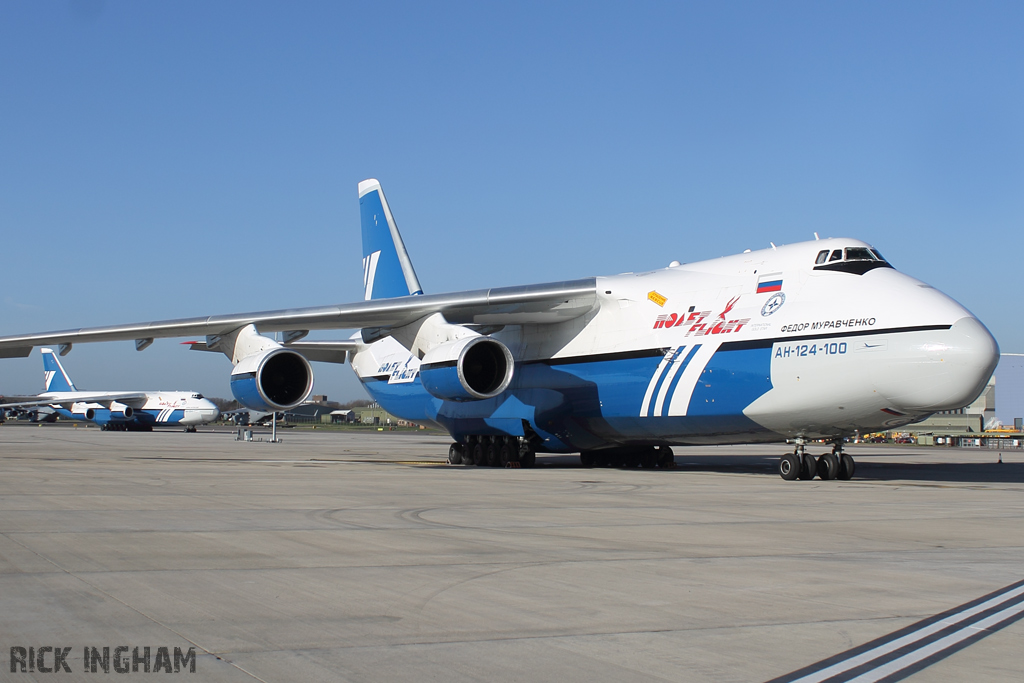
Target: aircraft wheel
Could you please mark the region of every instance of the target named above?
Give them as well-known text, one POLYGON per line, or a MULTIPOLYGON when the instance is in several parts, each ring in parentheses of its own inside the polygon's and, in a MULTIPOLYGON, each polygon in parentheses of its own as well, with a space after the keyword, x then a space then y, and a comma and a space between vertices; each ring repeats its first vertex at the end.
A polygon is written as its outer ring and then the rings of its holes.
POLYGON ((536 453, 531 449, 520 455, 520 459, 521 467, 526 468, 534 468, 536 461, 536 453))
POLYGON ((853 477, 855 470, 855 463, 853 458, 849 455, 844 453, 840 458, 838 479, 842 480, 848 480, 853 477))
POLYGON ((641 462, 641 453, 636 451, 630 450, 622 456, 623 465, 625 468, 634 469, 640 466, 641 462))
POLYGON ((658 451, 657 459, 659 467, 665 469, 673 468, 675 465, 673 452, 670 447, 661 446, 658 451))
POLYGON ((461 446, 458 444, 452 444, 449 449, 448 460, 449 464, 456 465, 462 464, 463 460, 463 454, 461 446))
POLYGON ((642 453, 640 460, 640 464, 643 469, 652 469, 658 465, 658 453, 652 448, 642 453))
POLYGON ((800 458, 794 453, 787 453, 780 458, 779 465, 779 472, 781 477, 785 480, 789 481, 794 480, 799 476, 801 468, 800 458))
POLYGON ((819 477, 823 480, 832 480, 837 478, 839 473, 839 459, 834 453, 826 453, 818 458, 817 471, 819 477))
POLYGON ((483 466, 487 464, 486 451, 482 443, 475 443, 472 448, 472 460, 474 465, 479 466, 483 466))
POLYGON ((500 446, 498 455, 499 459, 499 463, 501 467, 506 467, 511 462, 515 460, 514 456, 515 450, 513 446, 506 442, 500 446))
POLYGON ((488 466, 497 467, 500 465, 500 457, 498 445, 492 442, 486 446, 486 457, 488 466))
POLYGON ((622 468, 625 463, 625 459, 621 453, 617 452, 612 452, 608 457, 608 467, 615 468, 622 468))
POLYGON ((580 457, 581 465, 586 468, 593 468, 595 459, 591 453, 587 452, 581 452, 580 457))
POLYGON ((816 476, 818 467, 817 462, 813 455, 804 453, 803 458, 803 466, 800 472, 799 478, 803 480, 812 480, 816 476))

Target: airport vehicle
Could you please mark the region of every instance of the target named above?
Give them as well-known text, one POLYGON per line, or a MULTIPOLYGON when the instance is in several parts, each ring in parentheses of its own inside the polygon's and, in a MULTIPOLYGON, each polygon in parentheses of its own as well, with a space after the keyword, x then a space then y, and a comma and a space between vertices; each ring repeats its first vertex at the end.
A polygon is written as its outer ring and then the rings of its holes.
POLYGON ((151 431, 154 425, 180 425, 193 432, 196 426, 217 420, 219 413, 217 406, 200 394, 192 392, 126 392, 110 391, 100 392, 78 391, 52 349, 41 348, 44 370, 44 392, 35 396, 21 397, 6 397, 0 408, 26 408, 37 406, 50 409, 53 415, 58 415, 66 419, 90 421, 109 431, 151 431))
POLYGON ((141 351, 159 337, 206 336, 191 348, 225 353, 232 360, 231 387, 236 400, 254 410, 275 411, 298 405, 312 390, 313 374, 309 361, 350 362, 369 394, 390 413, 412 421, 440 425, 454 437, 448 459, 453 463, 533 465, 536 453, 580 452, 583 464, 671 466, 673 445, 792 441, 794 449, 779 460, 782 478, 850 478, 856 464, 842 449, 844 436, 907 425, 937 411, 962 407, 980 395, 998 360, 998 345, 983 324, 950 297, 896 269, 870 244, 847 238, 822 239, 636 273, 552 283, 431 295, 424 294, 379 182, 367 179, 359 184, 365 302, 0 337, 0 357, 24 356, 38 344, 60 344, 64 354, 74 343, 133 339, 141 351), (360 329, 351 339, 335 342, 303 340, 310 330, 360 329), (804 447, 812 439, 830 439, 833 449, 815 460, 804 447), (283 333, 279 342, 266 334, 283 333))

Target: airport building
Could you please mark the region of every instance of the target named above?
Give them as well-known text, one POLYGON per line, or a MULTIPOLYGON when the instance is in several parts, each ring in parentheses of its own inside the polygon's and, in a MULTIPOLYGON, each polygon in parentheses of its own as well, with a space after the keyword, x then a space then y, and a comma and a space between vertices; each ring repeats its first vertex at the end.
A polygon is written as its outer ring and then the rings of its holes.
POLYGON ((996 381, 995 388, 995 417, 1006 427, 1013 427, 1019 432, 1022 428, 1021 422, 1024 417, 1024 354, 1008 353, 1002 353, 995 374, 996 381))

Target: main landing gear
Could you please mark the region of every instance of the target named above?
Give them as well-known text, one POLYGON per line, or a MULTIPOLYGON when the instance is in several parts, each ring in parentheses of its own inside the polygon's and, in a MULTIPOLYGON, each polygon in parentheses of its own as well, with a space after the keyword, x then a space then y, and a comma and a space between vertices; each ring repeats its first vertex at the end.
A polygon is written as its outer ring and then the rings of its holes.
POLYGON ((471 465, 497 467, 530 468, 535 466, 536 453, 526 440, 518 437, 484 435, 467 437, 466 443, 453 443, 449 448, 448 462, 453 465, 471 465))
POLYGON ((838 439, 833 442, 833 448, 830 453, 826 453, 815 459, 813 455, 805 452, 805 439, 797 439, 795 451, 781 457, 779 463, 779 475, 786 480, 810 480, 817 476, 824 480, 848 480, 853 477, 855 470, 855 462, 851 456, 843 452, 843 439, 838 439))

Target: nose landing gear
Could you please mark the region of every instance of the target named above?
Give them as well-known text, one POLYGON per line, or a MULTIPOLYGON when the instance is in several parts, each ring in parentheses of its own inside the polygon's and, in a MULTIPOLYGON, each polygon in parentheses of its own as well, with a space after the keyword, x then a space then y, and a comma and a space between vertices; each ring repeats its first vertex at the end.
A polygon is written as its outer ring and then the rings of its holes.
POLYGON ((843 452, 843 441, 840 437, 833 442, 833 448, 831 452, 822 455, 816 459, 805 450, 806 441, 798 437, 794 451, 781 457, 779 463, 779 475, 786 480, 812 480, 816 475, 825 481, 834 479, 848 480, 853 477, 855 470, 855 462, 851 456, 843 452))

